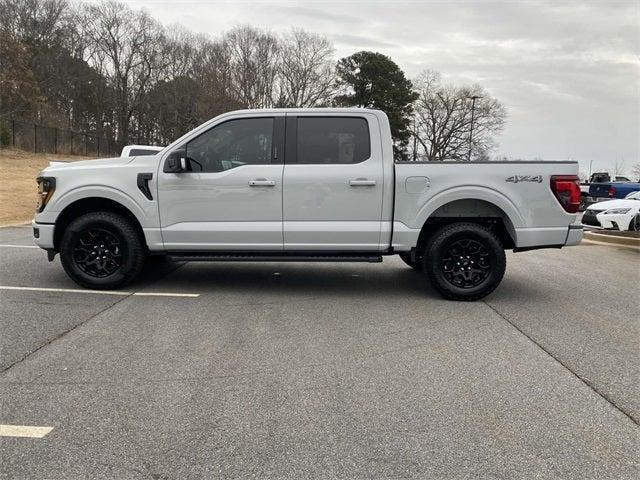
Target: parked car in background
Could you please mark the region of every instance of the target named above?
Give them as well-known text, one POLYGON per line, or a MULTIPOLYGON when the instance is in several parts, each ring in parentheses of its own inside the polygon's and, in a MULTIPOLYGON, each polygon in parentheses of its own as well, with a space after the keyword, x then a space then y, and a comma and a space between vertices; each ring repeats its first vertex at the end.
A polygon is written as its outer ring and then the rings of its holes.
POLYGON ((134 157, 139 156, 154 155, 163 150, 164 147, 144 145, 128 145, 123 148, 121 153, 121 157, 134 157))
POLYGON ((640 191, 629 193, 625 199, 604 201, 596 203, 588 207, 583 215, 582 222, 585 226, 607 229, 614 229, 622 231, 632 230, 633 231, 640 231, 640 191))

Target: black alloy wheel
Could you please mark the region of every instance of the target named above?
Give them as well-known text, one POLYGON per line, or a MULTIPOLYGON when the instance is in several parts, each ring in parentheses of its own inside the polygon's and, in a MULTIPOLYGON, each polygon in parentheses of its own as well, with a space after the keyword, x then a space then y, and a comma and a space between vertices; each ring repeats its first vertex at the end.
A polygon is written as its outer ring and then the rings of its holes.
POLYGON ((444 276, 448 282, 457 287, 466 289, 473 288, 481 284, 489 275, 491 267, 490 256, 488 249, 482 242, 476 239, 468 238, 463 238, 449 245, 441 259, 440 266, 444 276))
POLYGON ((115 273, 122 265, 122 252, 120 246, 120 242, 114 234, 103 228, 90 228, 80 233, 76 239, 73 249, 73 260, 80 270, 92 277, 101 278, 107 277, 115 273))
POLYGON ((113 212, 93 212, 81 216, 72 222, 65 230, 59 245, 61 262, 67 274, 78 284, 84 287, 95 289, 113 289, 130 282, 141 270, 146 257, 146 248, 142 235, 127 218, 113 212))
POLYGON ((435 288, 447 299, 470 301, 481 299, 493 291, 499 284, 503 278, 506 266, 506 258, 502 242, 489 227, 476 223, 459 222, 442 226, 432 234, 425 246, 423 257, 423 268, 427 277, 435 288))

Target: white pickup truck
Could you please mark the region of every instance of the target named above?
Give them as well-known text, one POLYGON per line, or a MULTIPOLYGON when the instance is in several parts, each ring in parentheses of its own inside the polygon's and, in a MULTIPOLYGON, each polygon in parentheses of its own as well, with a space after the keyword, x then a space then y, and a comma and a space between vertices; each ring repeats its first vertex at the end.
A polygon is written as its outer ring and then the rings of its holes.
POLYGON ((49 261, 59 252, 64 270, 79 285, 95 289, 113 289, 130 282, 140 271, 147 255, 162 254, 184 261, 347 261, 381 262, 383 256, 397 254, 411 267, 424 273, 440 293, 453 300, 476 300, 495 290, 505 273, 505 248, 516 251, 577 245, 582 237, 582 228, 574 223, 580 197, 577 162, 394 162, 389 122, 384 112, 364 109, 278 109, 234 111, 217 117, 191 131, 155 155, 53 164, 39 175, 39 203, 33 226, 36 244, 48 251, 49 261))

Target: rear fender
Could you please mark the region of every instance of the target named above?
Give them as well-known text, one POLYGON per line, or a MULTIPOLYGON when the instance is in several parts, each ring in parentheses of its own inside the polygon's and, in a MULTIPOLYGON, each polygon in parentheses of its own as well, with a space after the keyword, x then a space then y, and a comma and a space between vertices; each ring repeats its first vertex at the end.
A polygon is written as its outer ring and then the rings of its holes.
POLYGON ((511 200, 501 193, 495 190, 484 187, 474 186, 463 186, 449 189, 439 193, 427 201, 426 198, 424 204, 418 211, 412 226, 415 228, 421 228, 436 210, 443 206, 458 200, 482 200, 494 205, 504 212, 506 218, 514 229, 517 229, 525 226, 525 220, 511 200))

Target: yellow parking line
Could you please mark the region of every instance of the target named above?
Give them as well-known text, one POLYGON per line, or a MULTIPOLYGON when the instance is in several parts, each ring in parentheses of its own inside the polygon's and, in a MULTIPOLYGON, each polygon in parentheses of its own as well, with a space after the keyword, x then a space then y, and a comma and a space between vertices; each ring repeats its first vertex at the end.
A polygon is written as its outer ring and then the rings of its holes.
POLYGON ((159 292, 141 292, 119 291, 100 290, 80 289, 51 288, 41 287, 6 286, 5 286, 0 286, 0 290, 29 291, 54 292, 108 295, 123 296, 127 296, 131 295, 136 296, 178 297, 196 298, 201 294, 189 293, 159 292))
POLYGON ((53 427, 26 426, 16 425, 4 425, 0 424, 0 437, 19 437, 38 438, 42 438, 52 431, 53 427))

